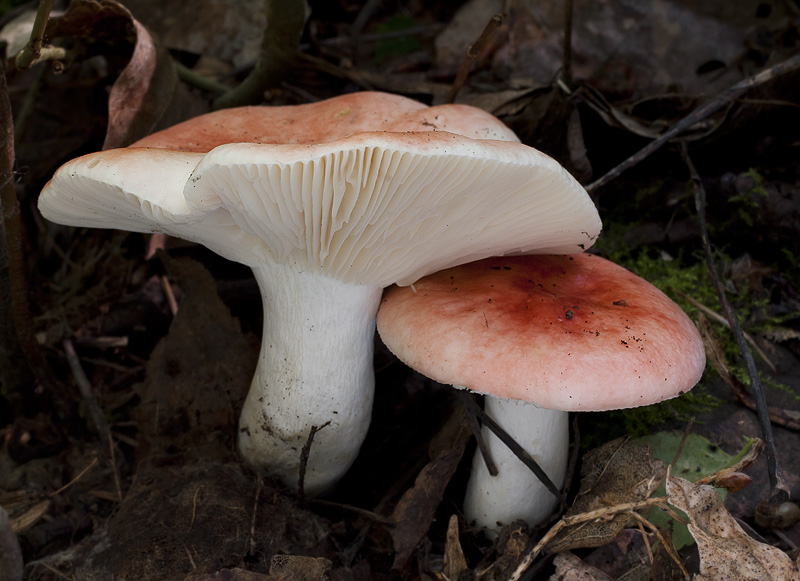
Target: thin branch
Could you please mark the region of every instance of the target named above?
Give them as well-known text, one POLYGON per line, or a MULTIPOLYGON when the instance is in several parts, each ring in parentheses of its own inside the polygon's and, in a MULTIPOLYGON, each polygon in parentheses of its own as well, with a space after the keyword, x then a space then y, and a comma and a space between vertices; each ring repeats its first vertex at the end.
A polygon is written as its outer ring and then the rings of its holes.
POLYGON ((689 156, 686 144, 681 142, 681 151, 695 189, 695 202, 704 253, 712 282, 730 327, 741 353, 750 379, 751 387, 756 403, 756 410, 761 427, 766 450, 766 457, 770 487, 770 502, 784 502, 790 498, 789 488, 783 476, 779 463, 764 390, 752 353, 749 349, 735 312, 729 302, 724 288, 718 274, 710 242, 705 215, 706 197, 705 191, 698 173, 689 156))
MULTIPOLYGON (((719 323, 730 329, 730 325, 727 319, 713 310, 698 301, 692 297, 681 291, 676 289, 675 291, 699 310, 719 323)), ((774 372, 778 372, 774 364, 748 333, 742 332, 745 339, 770 368, 774 372)))
POLYGON ((42 59, 42 48, 45 29, 47 24, 54 0, 40 0, 31 33, 30 40, 19 54, 15 57, 15 66, 19 69, 26 69, 31 67, 42 59))
POLYGON ((473 63, 485 48, 494 32, 502 23, 506 15, 502 13, 493 15, 474 44, 470 45, 464 58, 447 97, 445 103, 454 103, 458 93, 466 81, 473 63))
POLYGON ((487 414, 470 398, 462 399, 478 416, 486 427, 491 431, 528 467, 541 482, 555 497, 561 501, 561 492, 558 488, 530 454, 493 419, 487 414))
MULTIPOLYGON (((10 307, 10 317, 14 332, 8 333, 7 339, 12 340, 16 337, 16 344, 24 355, 28 368, 40 385, 57 394, 61 392, 58 388, 59 383, 47 362, 40 346, 35 337, 34 325, 28 300, 28 275, 25 263, 23 247, 23 228, 19 204, 17 199, 13 169, 15 158, 13 121, 5 74, 0 70, 0 167, 0 234, 3 238, 0 243, 4 247, 0 254, 6 256, 7 279, 3 282, 9 294, 10 301, 5 300, 5 306, 10 307)), ((25 399, 32 399, 33 388, 37 386, 33 385, 25 389, 25 386, 13 386, 21 390, 25 399)))
POLYGON ((320 431, 332 423, 330 420, 318 427, 315 425, 311 426, 306 442, 301 450, 298 483, 298 496, 301 500, 305 498, 304 484, 308 460, 311 449, 316 433, 320 431))
POLYGON ((601 508, 575 515, 562 517, 538 542, 533 548, 528 551, 518 565, 509 581, 518 581, 536 557, 561 530, 570 526, 609 517, 620 513, 648 509, 654 506, 666 507, 667 501, 665 497, 654 497, 639 501, 619 504, 601 508))
POLYGON ((746 91, 759 86, 781 75, 794 70, 800 67, 800 53, 784 61, 743 80, 727 89, 708 102, 700 106, 678 122, 669 130, 636 153, 587 186, 587 191, 591 193, 597 189, 605 185, 627 170, 639 163, 685 130, 706 118, 735 100, 746 91))
POLYGON ((101 440, 104 449, 113 450, 111 442, 109 425, 102 409, 94 394, 91 384, 85 374, 73 345, 70 339, 64 339, 63 344, 66 357, 76 383, 83 400, 87 407, 93 424, 97 433, 101 440))
POLYGON ((471 395, 462 390, 457 390, 457 396, 462 402, 471 431, 475 437, 478 449, 483 459, 490 476, 497 476, 500 472, 492 458, 479 424, 477 420, 477 414, 474 408, 469 405, 464 399, 471 398, 471 395))
POLYGON ((226 92, 214 101, 214 110, 262 102, 265 89, 279 85, 289 70, 297 54, 306 19, 305 2, 301 0, 265 0, 267 22, 262 42, 260 57, 254 68, 248 76, 239 86, 226 92))

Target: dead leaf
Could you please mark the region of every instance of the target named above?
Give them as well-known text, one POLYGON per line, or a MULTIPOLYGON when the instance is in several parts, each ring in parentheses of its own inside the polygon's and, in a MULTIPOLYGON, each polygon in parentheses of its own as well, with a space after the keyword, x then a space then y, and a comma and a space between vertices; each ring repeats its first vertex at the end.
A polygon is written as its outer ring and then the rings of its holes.
MULTIPOLYGON (((605 444, 601 447, 587 453, 584 457, 579 494, 564 516, 569 517, 616 505, 635 502, 648 498, 664 478, 665 463, 650 456, 649 446, 635 444, 629 440, 622 438, 605 444)), ((558 533, 546 546, 549 551, 554 552, 583 547, 597 547, 613 540, 624 527, 630 518, 627 513, 620 513, 567 527, 558 533)))
POLYGON ((475 569, 475 581, 485 581, 506 580, 510 578, 525 552, 530 540, 528 536, 528 526, 524 521, 518 520, 502 527, 494 544, 491 549, 487 551, 480 563, 475 569))
POLYGON ((459 523, 457 514, 453 514, 449 519, 445 545, 443 573, 447 579, 453 580, 458 579, 462 572, 468 568, 465 556, 462 549, 459 538, 459 523))
POLYGON ((741 527, 724 507, 722 498, 711 485, 695 485, 686 480, 669 474, 667 480, 667 497, 670 504, 684 511, 690 520, 689 531, 696 540, 700 556, 700 574, 693 577, 697 581, 716 581, 727 579, 762 581, 766 580, 781 581, 799 581, 800 569, 787 555, 775 547, 759 542, 747 535, 741 527))
POLYGON ((131 23, 136 33, 136 43, 130 61, 113 85, 109 97, 109 120, 103 149, 123 147, 151 133, 156 127, 172 100, 177 83, 177 75, 170 56, 165 49, 156 46, 147 30, 131 16, 131 23))
POLYGON ((285 555, 273 555, 270 565, 270 579, 273 581, 327 581, 329 572, 332 564, 328 559, 305 556, 285 555))
POLYGON ((32 495, 22 490, 7 492, 0 490, 0 505, 7 510, 11 530, 14 534, 18 534, 26 530, 32 526, 46 513, 52 502, 49 498, 44 498, 40 495, 32 495))
MULTIPOLYGON (((46 31, 47 38, 70 38, 77 41, 86 55, 101 53, 113 64, 119 57, 126 58, 127 62, 112 87, 109 97, 109 117, 104 149, 126 146, 154 131, 173 103, 174 98, 184 99, 184 93, 176 91, 178 86, 177 77, 170 54, 164 48, 156 45, 147 30, 134 18, 126 7, 114 0, 73 0, 63 14, 49 20, 46 31)), ((180 119, 169 119, 174 122, 180 119)))
MULTIPOLYGON (((186 433, 187 428, 196 429, 209 434, 235 424, 236 408, 246 395, 257 361, 258 347, 257 338, 242 333, 240 324, 217 294, 216 284, 211 275, 201 264, 188 258, 167 260, 167 269, 178 281, 185 294, 167 335, 160 340, 147 362, 145 383, 135 386, 142 403, 135 415, 140 425, 139 437, 143 444, 164 447, 177 446, 191 454, 205 455, 192 432, 186 433), (183 436, 191 440, 180 444, 183 436)), ((209 438, 208 445, 226 445, 221 438, 209 438)))
POLYGON ((579 558, 568 551, 564 551, 555 556, 554 563, 557 572, 551 577, 551 581, 611 581, 612 577, 608 576, 600 570, 585 563, 579 558))
POLYGON ((460 461, 471 433, 464 428, 467 424, 462 417, 463 411, 458 408, 435 437, 430 446, 432 459, 421 471, 417 477, 413 486, 405 492, 395 507, 392 518, 396 524, 391 533, 396 553, 393 565, 393 569, 402 569, 414 549, 429 529, 442 498, 443 493, 460 461))

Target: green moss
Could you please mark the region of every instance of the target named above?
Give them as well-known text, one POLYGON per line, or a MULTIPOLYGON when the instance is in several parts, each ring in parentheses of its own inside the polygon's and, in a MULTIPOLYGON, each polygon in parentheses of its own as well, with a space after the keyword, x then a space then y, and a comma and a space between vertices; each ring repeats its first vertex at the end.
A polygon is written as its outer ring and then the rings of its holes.
POLYGON ((691 418, 720 405, 721 401, 706 391, 701 385, 679 397, 656 404, 637 408, 596 413, 584 413, 582 418, 584 426, 591 426, 591 429, 582 429, 581 445, 582 449, 590 449, 598 446, 607 441, 626 435, 636 438, 651 434, 655 428, 666 424, 685 423, 691 418))
MULTIPOLYGON (((625 227, 613 224, 608 226, 594 249, 648 281, 668 295, 695 321, 698 317, 698 308, 685 297, 690 297, 711 310, 721 312, 720 304, 701 250, 697 249, 674 257, 664 256, 659 249, 645 247, 633 248, 623 243, 625 227)), ((717 373, 709 363, 700 385, 682 397, 652 406, 608 413, 601 423, 602 441, 625 434, 637 437, 650 432, 654 426, 677 420, 683 420, 714 407, 720 403, 718 399, 705 392, 702 384, 717 373)), ((753 332, 779 326, 785 321, 796 317, 797 313, 765 319, 767 300, 748 292, 739 292, 726 286, 726 291, 744 331, 753 332), (752 320, 761 321, 756 325, 747 325, 752 320)), ((749 378, 743 364, 739 347, 727 326, 709 318, 718 338, 731 373, 748 385, 749 378)), ((770 388, 782 390, 800 399, 791 389, 767 378, 762 378, 763 383, 770 388)), ((722 262, 729 260, 720 250, 718 254, 722 262)))

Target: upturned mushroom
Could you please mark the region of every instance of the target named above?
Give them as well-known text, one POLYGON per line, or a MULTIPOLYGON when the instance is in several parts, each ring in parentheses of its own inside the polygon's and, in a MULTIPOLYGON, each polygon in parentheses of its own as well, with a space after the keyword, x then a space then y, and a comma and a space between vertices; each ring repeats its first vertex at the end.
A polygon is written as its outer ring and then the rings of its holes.
MULTIPOLYGON (((489 258, 437 272, 415 282, 412 288, 392 287, 386 290, 376 319, 380 338, 399 359, 432 379, 485 394, 485 411, 534 458, 558 488, 563 484, 568 457, 568 411, 600 411, 643 406, 672 398, 692 388, 700 379, 705 363, 703 344, 692 321, 673 301, 645 280, 601 257, 586 253, 569 256, 513 256, 489 258)), ((463 507, 467 519, 491 530, 520 518, 532 526, 544 520, 556 505, 557 499, 500 440, 484 427, 483 434, 500 474, 491 477, 482 458, 476 453, 463 507)))
POLYGON ((315 431, 305 471, 305 491, 318 494, 334 484, 354 461, 369 424, 374 387, 372 348, 376 313, 383 288, 393 283, 406 285, 431 272, 484 257, 519 252, 575 253, 592 244, 601 229, 598 214, 583 188, 552 159, 523 144, 500 121, 477 108, 455 105, 429 107, 403 97, 367 92, 307 105, 232 109, 201 116, 144 139, 129 148, 89 154, 63 165, 40 194, 39 206, 45 218, 64 224, 170 234, 205 245, 224 257, 251 266, 264 298, 264 328, 259 363, 240 417, 239 448, 247 462, 297 487, 303 447, 315 431))

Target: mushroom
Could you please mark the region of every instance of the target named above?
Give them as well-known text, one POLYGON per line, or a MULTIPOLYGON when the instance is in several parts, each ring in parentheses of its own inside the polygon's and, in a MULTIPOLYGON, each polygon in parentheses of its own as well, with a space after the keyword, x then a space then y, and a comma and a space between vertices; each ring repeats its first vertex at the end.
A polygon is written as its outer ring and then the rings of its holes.
POLYGON ((458 105, 429 107, 402 97, 370 92, 339 97, 310 105, 230 109, 201 116, 141 140, 129 148, 89 154, 63 165, 44 189, 38 203, 45 218, 64 224, 166 233, 200 243, 224 257, 251 266, 264 298, 264 329, 258 366, 240 418, 238 447, 248 463, 296 488, 305 465, 304 490, 312 494, 324 492, 344 474, 355 458, 369 426, 374 386, 372 363, 375 317, 383 288, 393 283, 406 285, 431 272, 488 256, 516 252, 573 253, 591 245, 601 229, 597 211, 583 188, 552 159, 520 142, 500 121, 479 109, 458 105), (303 459, 303 448, 311 441, 310 453, 303 459))
MULTIPOLYGON (((603 258, 586 253, 570 256, 519 256, 493 257, 440 271, 416 281, 412 288, 387 288, 376 319, 379 335, 388 348, 410 367, 439 382, 486 394, 485 411, 535 459, 557 487, 562 487, 568 454, 568 411, 598 411, 644 406, 680 395, 699 382, 705 363, 703 344, 693 323, 673 301, 645 280, 603 258)), ((484 426, 482 431, 500 474, 492 478, 479 454, 475 456, 464 505, 466 518, 491 530, 521 517, 533 527, 551 513, 558 499, 484 426)))

